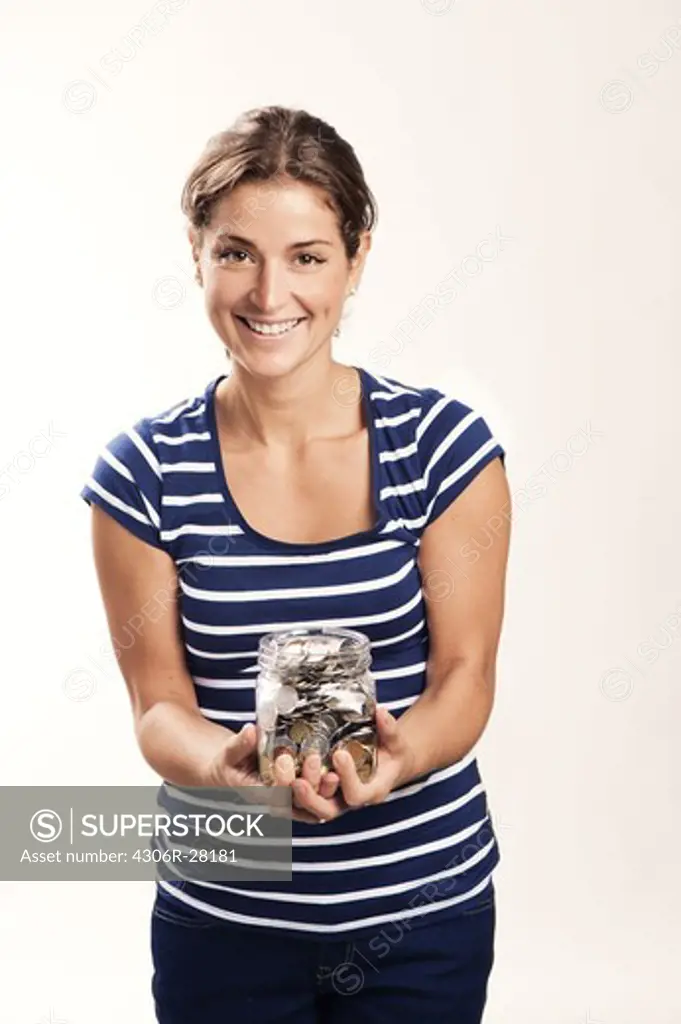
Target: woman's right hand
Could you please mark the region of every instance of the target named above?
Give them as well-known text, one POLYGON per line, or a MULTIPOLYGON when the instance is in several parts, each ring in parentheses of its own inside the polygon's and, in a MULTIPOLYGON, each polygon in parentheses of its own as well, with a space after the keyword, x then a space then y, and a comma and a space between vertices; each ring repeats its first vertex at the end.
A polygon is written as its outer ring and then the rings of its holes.
MULTIPOLYGON (((267 788, 258 771, 257 744, 257 727, 249 722, 238 732, 229 737, 221 751, 213 759, 207 771, 207 786, 212 787, 256 787, 267 788)), ((338 800, 336 796, 339 786, 339 776, 334 772, 321 773, 321 760, 318 754, 307 755, 303 765, 301 776, 313 789, 318 796, 319 816, 295 806, 293 793, 291 811, 287 809, 286 814, 296 820, 308 823, 320 823, 327 814, 330 819, 338 815, 338 800)), ((294 761, 289 754, 279 756, 274 762, 274 776, 273 787, 292 786, 296 778, 294 761)), ((270 812, 275 816, 281 816, 283 809, 273 798, 270 812)), ((257 795, 257 802, 262 803, 263 793, 257 795)))

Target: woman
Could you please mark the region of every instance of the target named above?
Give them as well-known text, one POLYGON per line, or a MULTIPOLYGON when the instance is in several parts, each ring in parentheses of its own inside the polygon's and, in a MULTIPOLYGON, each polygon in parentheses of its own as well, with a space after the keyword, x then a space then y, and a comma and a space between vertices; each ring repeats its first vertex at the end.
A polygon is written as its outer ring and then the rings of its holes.
POLYGON ((268 632, 299 625, 353 627, 369 636, 378 697, 379 754, 375 776, 361 783, 349 754, 336 753, 332 770, 322 775, 318 756, 308 755, 299 779, 289 756, 276 759, 276 782, 292 788, 293 881, 263 885, 159 880, 152 919, 153 987, 157 1018, 163 1024, 206 1024, 234 1018, 252 1022, 480 1022, 493 960, 495 904, 492 874, 500 856, 473 750, 491 714, 503 604, 509 530, 504 454, 483 418, 455 398, 335 361, 331 349, 347 297, 357 288, 370 246, 377 208, 353 149, 327 124, 303 111, 266 107, 246 113, 231 129, 213 138, 186 181, 182 203, 207 314, 231 361, 231 371, 210 382, 204 392, 140 421, 108 443, 81 495, 93 506, 93 540, 98 577, 114 642, 142 608, 143 628, 119 654, 142 754, 163 779, 178 786, 257 785, 254 685, 259 637, 268 632))

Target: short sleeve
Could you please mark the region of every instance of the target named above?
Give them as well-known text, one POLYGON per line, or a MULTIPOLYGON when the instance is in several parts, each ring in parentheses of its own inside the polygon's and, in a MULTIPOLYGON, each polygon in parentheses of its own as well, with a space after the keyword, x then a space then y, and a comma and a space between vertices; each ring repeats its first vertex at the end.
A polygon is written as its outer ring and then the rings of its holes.
POLYGON ((465 489, 488 463, 499 457, 505 468, 505 450, 494 436, 490 427, 481 414, 463 403, 445 395, 435 389, 425 389, 432 403, 419 423, 419 452, 422 470, 425 524, 432 522, 440 516, 465 489))
POLYGON ((96 504, 136 536, 151 545, 162 549, 160 529, 161 495, 161 470, 153 444, 149 420, 143 419, 108 442, 98 456, 91 475, 79 494, 89 504, 96 504))

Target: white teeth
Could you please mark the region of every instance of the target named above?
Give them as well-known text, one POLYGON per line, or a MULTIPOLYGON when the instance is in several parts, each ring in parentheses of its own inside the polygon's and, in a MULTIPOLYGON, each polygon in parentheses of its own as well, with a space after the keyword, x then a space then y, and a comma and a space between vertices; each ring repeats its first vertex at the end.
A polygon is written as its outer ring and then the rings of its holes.
POLYGON ((285 333, 297 325, 299 321, 295 319, 274 324, 264 324, 244 318, 250 329, 259 334, 266 335, 280 335, 285 333))

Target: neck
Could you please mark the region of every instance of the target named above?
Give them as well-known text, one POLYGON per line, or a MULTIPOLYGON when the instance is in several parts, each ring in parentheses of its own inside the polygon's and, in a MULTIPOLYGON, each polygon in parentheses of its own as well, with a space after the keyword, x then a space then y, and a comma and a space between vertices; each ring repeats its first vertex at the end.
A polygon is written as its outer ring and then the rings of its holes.
POLYGON ((232 373, 221 385, 222 391, 215 396, 231 436, 245 446, 262 446, 273 449, 301 449, 311 441, 338 437, 356 432, 362 426, 361 395, 358 371, 353 367, 331 361, 323 364, 307 363, 287 375, 276 377, 257 376, 250 373, 239 364, 235 364, 232 373))

